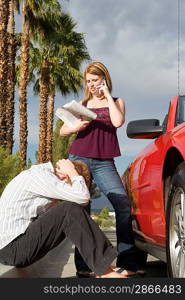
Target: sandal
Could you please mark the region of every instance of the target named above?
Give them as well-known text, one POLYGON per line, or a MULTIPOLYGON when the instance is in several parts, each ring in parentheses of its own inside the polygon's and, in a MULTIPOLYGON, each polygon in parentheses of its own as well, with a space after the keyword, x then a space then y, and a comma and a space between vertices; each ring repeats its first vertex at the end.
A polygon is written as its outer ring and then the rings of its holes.
POLYGON ((114 271, 118 272, 116 273, 124 274, 124 272, 126 276, 130 278, 137 278, 144 277, 146 276, 146 272, 143 270, 139 270, 135 272, 126 270, 127 269, 121 268, 114 268, 114 271))

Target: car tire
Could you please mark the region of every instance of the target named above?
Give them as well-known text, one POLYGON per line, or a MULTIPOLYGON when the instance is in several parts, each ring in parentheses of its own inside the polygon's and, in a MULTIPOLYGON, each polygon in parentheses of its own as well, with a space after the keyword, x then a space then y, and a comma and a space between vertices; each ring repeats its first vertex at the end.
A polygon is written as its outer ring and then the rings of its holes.
POLYGON ((171 188, 167 206, 166 225, 166 232, 167 236, 166 243, 167 267, 168 272, 168 276, 174 278, 185 278, 185 161, 179 165, 174 174, 172 178, 171 184, 171 188))

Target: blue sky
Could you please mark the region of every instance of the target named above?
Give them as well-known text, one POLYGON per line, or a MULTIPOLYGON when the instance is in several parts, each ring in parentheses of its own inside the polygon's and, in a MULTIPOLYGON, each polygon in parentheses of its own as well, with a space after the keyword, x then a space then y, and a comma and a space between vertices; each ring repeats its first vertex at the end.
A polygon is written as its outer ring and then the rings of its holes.
MULTIPOLYGON (((157 118, 162 121, 168 109, 170 99, 178 93, 177 76, 177 24, 177 0, 155 0, 151 1, 145 0, 100 0, 96 2, 93 0, 75 0, 66 1, 62 0, 61 3, 66 11, 69 12, 77 24, 76 31, 83 32, 92 60, 102 61, 109 68, 113 83, 113 95, 118 96, 124 99, 126 104, 126 121, 124 126, 118 130, 118 134, 122 156, 115 161, 121 174, 133 157, 151 140, 133 140, 126 137, 126 128, 127 124, 130 120, 146 118, 157 118)), ((28 155, 34 163, 35 151, 37 149, 38 137, 38 105, 39 101, 38 97, 33 94, 32 87, 29 87, 28 94, 28 124, 29 128, 28 141, 28 155)), ((183 29, 185 21, 183 19, 185 8, 185 3, 181 0, 181 17, 180 66, 180 94, 184 93, 185 72, 182 71, 185 69, 185 42, 183 29)), ((81 93, 78 98, 73 95, 69 95, 65 98, 57 94, 56 99, 55 108, 75 98, 81 101, 81 93)), ((18 149, 18 106, 16 102, 16 116, 15 145, 14 150, 18 149)), ((17 32, 21 27, 19 18, 17 18, 17 32)))

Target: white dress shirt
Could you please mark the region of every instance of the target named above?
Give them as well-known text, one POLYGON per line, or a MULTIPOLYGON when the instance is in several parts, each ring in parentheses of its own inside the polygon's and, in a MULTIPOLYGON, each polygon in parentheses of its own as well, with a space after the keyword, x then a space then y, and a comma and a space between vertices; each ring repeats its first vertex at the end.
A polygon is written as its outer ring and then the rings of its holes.
POLYGON ((87 189, 84 178, 81 176, 74 176, 72 180, 72 184, 68 184, 61 180, 54 174, 54 170, 51 162, 41 164, 33 165, 30 169, 23 171, 18 175, 7 185, 0 198, 0 250, 21 234, 25 232, 30 223, 36 217, 48 209, 51 205, 53 199, 58 200, 64 200, 78 203, 79 204, 83 204, 88 202, 90 198, 89 190, 87 189))

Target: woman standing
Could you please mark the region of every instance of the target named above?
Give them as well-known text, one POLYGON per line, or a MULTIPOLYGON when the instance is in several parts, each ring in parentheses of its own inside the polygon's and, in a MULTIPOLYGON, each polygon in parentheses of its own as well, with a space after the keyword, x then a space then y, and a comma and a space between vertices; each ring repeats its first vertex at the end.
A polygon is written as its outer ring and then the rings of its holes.
MULTIPOLYGON (((117 133, 117 128, 121 127, 125 121, 125 106, 124 101, 120 98, 112 97, 111 93, 112 89, 112 82, 108 71, 104 64, 100 62, 93 62, 86 67, 84 74, 85 85, 84 92, 84 100, 80 103, 90 109, 97 114, 97 118, 91 122, 80 120, 78 124, 74 129, 64 124, 61 128, 60 135, 64 136, 78 133, 76 138, 69 151, 69 160, 80 160, 86 163, 89 167, 92 173, 93 179, 99 188, 110 201, 115 211, 116 219, 116 228, 118 256, 117 261, 118 272, 122 272, 122 274, 131 276, 139 273, 143 273, 141 261, 145 262, 146 258, 145 253, 140 252, 134 245, 131 217, 131 209, 130 202, 114 163, 114 158, 121 155, 118 142, 117 133)), ((88 277, 90 271, 75 248, 75 262, 77 270, 78 277, 88 277)))

